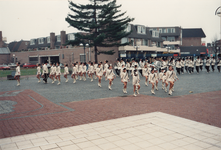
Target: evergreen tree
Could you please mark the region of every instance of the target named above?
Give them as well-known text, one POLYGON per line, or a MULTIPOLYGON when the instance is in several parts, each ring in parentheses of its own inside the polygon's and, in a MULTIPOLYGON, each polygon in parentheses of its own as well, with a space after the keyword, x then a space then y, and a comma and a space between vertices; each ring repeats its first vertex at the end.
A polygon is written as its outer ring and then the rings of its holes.
POLYGON ((130 22, 134 20, 133 18, 125 17, 124 16, 126 12, 121 13, 119 9, 122 5, 116 5, 116 0, 88 0, 91 2, 85 5, 81 4, 76 4, 69 0, 69 9, 75 14, 68 14, 66 20, 72 27, 76 28, 84 33, 78 33, 74 36, 77 38, 73 41, 68 41, 68 43, 66 44, 77 45, 80 43, 87 43, 90 39, 90 47, 94 47, 95 55, 95 62, 97 62, 97 55, 101 53, 108 54, 112 53, 110 51, 106 52, 102 51, 98 51, 97 47, 109 47, 118 46, 116 47, 128 45, 128 43, 121 44, 121 39, 128 36, 130 33, 125 30, 130 22))

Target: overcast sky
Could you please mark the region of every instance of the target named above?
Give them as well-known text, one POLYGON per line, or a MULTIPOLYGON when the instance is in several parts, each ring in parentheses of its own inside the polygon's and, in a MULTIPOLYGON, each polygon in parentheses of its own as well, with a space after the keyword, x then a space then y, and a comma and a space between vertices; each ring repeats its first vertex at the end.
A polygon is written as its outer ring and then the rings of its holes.
MULTIPOLYGON (((153 27, 176 26, 180 26, 183 28, 202 28, 207 36, 203 41, 210 42, 214 39, 214 37, 220 38, 220 18, 217 16, 215 16, 215 10, 221 5, 221 0, 117 0, 117 4, 122 4, 121 11, 127 11, 128 16, 135 18, 134 24, 138 24, 153 27)), ((69 27, 68 23, 65 20, 65 18, 70 11, 68 7, 68 0, 0 0, 0 29, 3 33, 3 37, 7 37, 7 42, 25 40, 29 40, 33 38, 45 37, 50 35, 50 32, 54 32, 56 35, 60 34, 60 31, 63 30, 69 33, 78 31, 72 27, 69 27)), ((89 2, 88 0, 71 0, 76 3, 81 3, 85 4, 89 2)))

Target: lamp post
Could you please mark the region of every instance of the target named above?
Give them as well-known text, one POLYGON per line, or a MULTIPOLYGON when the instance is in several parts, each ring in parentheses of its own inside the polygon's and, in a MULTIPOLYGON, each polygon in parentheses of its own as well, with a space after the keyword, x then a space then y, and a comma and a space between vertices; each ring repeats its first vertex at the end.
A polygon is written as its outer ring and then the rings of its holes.
MULTIPOLYGON (((137 53, 138 53, 139 46, 137 45, 133 47, 135 48, 137 53)), ((138 55, 135 57, 139 57, 139 53, 138 55)))
POLYGON ((86 62, 86 61, 85 48, 90 46, 89 45, 88 43, 82 43, 79 45, 84 47, 84 62, 86 62))
POLYGON ((15 54, 13 54, 14 63, 15 65, 15 54))
POLYGON ((216 14, 219 18, 220 16, 220 40, 221 38, 221 6, 217 8, 215 12, 215 16, 216 14))

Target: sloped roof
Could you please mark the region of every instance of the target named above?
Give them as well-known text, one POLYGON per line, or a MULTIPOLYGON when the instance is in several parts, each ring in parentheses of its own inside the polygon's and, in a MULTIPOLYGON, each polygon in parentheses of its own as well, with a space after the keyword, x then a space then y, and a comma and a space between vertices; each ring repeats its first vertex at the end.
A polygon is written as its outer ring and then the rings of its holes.
POLYGON ((192 37, 198 37, 205 38, 206 36, 203 30, 201 29, 203 28, 190 28, 188 29, 182 29, 182 31, 183 35, 181 35, 185 38, 192 37))
POLYGON ((0 54, 10 54, 10 50, 7 48, 0 48, 0 54))

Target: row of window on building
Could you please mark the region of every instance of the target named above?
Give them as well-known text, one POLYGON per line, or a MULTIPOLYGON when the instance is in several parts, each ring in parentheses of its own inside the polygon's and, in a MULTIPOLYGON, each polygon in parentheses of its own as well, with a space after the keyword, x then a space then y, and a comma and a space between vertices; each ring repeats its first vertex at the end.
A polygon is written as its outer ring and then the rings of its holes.
MULTIPOLYGON (((50 42, 50 36, 49 36, 45 38, 31 39, 30 41, 30 45, 34 45, 39 44, 40 45, 41 44, 45 44, 45 43, 49 44, 50 42)), ((70 33, 69 35, 68 33, 68 40, 75 40, 75 36, 74 33, 70 33)), ((59 42, 61 42, 61 36, 59 35, 56 36, 56 41, 59 42)))

